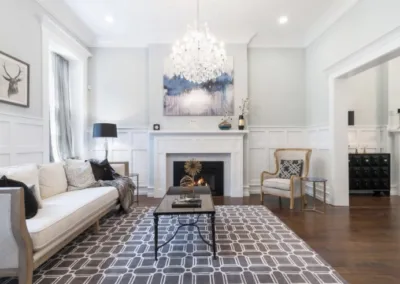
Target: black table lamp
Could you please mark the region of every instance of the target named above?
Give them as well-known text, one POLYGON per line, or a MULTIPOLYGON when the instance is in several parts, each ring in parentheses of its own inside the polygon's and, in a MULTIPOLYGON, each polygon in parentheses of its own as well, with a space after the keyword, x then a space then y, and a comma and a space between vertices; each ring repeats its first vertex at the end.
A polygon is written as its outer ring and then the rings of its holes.
POLYGON ((117 136, 117 128, 116 124, 104 123, 96 123, 94 124, 93 125, 93 137, 96 138, 105 138, 104 149, 105 147, 105 159, 109 158, 108 157, 108 142, 107 138, 116 138, 117 136))

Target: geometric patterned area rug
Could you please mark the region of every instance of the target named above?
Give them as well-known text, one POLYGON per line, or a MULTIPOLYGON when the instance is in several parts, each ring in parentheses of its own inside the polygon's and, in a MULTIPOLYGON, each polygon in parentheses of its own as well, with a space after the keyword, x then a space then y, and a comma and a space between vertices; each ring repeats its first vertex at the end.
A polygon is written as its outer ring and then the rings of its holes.
MULTIPOLYGON (((182 227, 173 241, 160 249, 158 261, 154 261, 153 228, 153 215, 154 207, 137 207, 128 215, 113 215, 103 219, 99 233, 85 232, 35 271, 34 284, 92 284, 96 283, 109 284, 224 284, 308 283, 317 284, 347 283, 343 278, 278 218, 264 206, 216 206, 216 223, 217 261, 212 258, 212 249, 202 242, 195 227, 182 227)), ((176 217, 162 217, 159 221, 159 245, 170 238, 179 224, 176 217)), ((200 217, 198 225, 205 239, 209 240, 211 231, 206 217, 200 217)), ((0 284, 17 283, 15 279, 1 279, 0 284)), ((192 216, 180 217, 180 222, 189 222, 194 220, 192 216)))

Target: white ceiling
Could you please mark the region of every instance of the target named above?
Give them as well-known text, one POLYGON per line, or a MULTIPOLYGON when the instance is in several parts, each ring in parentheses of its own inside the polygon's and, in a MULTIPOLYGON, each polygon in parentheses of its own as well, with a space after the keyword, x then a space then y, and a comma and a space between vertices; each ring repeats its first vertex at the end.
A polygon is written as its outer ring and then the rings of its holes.
MULTIPOLYGON (((250 43, 250 46, 275 47, 302 47, 307 45, 324 31, 346 11, 355 4, 358 0, 200 0, 200 20, 207 22, 213 34, 220 40, 230 43, 250 43), (290 21, 285 25, 277 24, 277 17, 287 15, 290 21)), ((196 0, 41 0, 42 3, 48 1, 65 1, 77 15, 96 35, 96 41, 92 46, 144 46, 155 43, 171 43, 183 36, 186 26, 194 22, 196 14, 196 0), (104 20, 107 15, 113 16, 114 20, 111 24, 104 20)))

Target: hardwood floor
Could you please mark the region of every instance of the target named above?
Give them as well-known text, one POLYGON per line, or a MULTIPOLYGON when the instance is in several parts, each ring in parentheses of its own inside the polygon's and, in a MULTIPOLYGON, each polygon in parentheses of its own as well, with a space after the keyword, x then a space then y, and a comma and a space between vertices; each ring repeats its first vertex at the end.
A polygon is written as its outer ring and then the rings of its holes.
MULTIPOLYGON (((327 206, 326 214, 321 214, 310 212, 301 212, 299 203, 294 211, 290 211, 288 200, 283 200, 281 210, 277 197, 266 196, 264 205, 277 215, 288 226, 342 275, 350 283, 359 284, 389 284, 400 283, 400 197, 350 196, 350 208, 327 206)), ((216 205, 260 205, 259 195, 253 195, 249 197, 239 198, 215 197, 214 201, 216 205)), ((140 197, 140 205, 154 206, 158 204, 160 199, 140 197)))

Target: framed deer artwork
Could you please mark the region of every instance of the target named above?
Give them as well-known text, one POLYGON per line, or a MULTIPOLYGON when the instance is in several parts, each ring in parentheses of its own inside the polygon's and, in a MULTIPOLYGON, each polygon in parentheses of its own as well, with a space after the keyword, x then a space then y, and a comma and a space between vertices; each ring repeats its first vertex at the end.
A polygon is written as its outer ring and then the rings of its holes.
POLYGON ((0 102, 25 107, 29 107, 29 88, 30 66, 26 63, 20 60, 0 51, 0 102))

